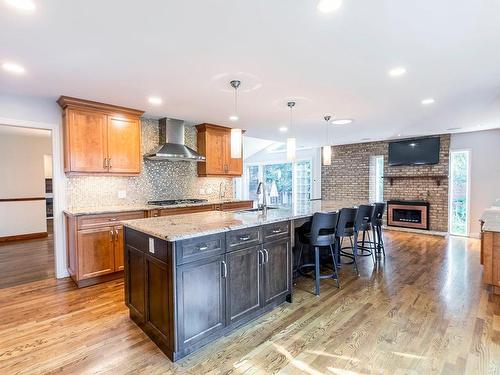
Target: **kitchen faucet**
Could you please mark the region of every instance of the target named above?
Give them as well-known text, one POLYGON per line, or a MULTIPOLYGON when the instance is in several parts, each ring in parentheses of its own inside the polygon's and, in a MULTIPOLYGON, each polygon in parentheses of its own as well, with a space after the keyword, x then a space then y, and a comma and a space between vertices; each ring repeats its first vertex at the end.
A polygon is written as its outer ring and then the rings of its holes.
POLYGON ((267 215, 267 202, 266 191, 264 182, 260 182, 258 186, 256 194, 257 194, 258 197, 261 193, 263 195, 262 204, 259 203, 258 206, 258 210, 261 210, 262 208, 262 213, 263 215, 267 215))

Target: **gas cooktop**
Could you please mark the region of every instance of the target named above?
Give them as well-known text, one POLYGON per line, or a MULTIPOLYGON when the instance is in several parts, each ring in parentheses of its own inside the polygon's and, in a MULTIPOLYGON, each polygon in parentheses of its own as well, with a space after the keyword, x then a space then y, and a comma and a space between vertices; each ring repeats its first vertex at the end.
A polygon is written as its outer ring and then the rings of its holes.
POLYGON ((149 201, 148 204, 150 205, 163 206, 167 206, 185 204, 191 204, 204 203, 208 201, 207 199, 176 199, 172 200, 167 200, 149 201))

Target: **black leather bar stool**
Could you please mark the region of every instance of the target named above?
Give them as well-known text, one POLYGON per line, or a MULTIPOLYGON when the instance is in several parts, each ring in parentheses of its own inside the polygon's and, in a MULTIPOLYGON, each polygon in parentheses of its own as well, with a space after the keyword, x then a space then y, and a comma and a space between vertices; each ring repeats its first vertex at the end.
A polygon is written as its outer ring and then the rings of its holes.
POLYGON ((355 233, 355 243, 360 251, 359 250, 357 256, 372 256, 373 261, 375 262, 375 257, 374 242, 371 241, 370 231, 372 230, 371 221, 373 215, 374 205, 360 205, 357 212, 354 225, 355 233), (361 234, 361 239, 358 238, 361 234))
POLYGON ((307 275, 306 268, 313 268, 314 272, 315 286, 315 293, 318 297, 320 293, 320 279, 332 278, 336 278, 337 287, 340 287, 336 261, 334 252, 335 238, 335 231, 337 224, 338 216, 338 212, 324 213, 317 212, 313 216, 310 232, 305 234, 302 239, 301 246, 299 254, 298 265, 297 269, 300 274, 307 275), (320 269, 320 248, 328 248, 333 264, 333 272, 330 274, 321 274, 320 269), (314 248, 314 263, 301 264, 303 252, 303 244, 307 244, 314 248))
POLYGON ((338 260, 339 264, 341 263, 340 256, 348 257, 348 258, 352 259, 352 262, 348 262, 348 265, 352 263, 357 274, 359 275, 359 272, 357 264, 357 245, 353 239, 355 231, 354 225, 357 212, 357 208, 342 208, 340 211, 335 234, 336 238, 336 245, 339 250, 339 256, 338 260), (349 238, 350 246, 346 247, 343 247, 343 242, 344 238, 349 238), (350 249, 352 253, 345 252, 344 249, 350 249))
POLYGON ((371 224, 374 238, 373 239, 376 251, 376 256, 380 257, 381 253, 385 258, 385 249, 384 245, 382 228, 383 222, 383 216, 385 211, 386 203, 374 203, 373 213, 371 219, 371 224))

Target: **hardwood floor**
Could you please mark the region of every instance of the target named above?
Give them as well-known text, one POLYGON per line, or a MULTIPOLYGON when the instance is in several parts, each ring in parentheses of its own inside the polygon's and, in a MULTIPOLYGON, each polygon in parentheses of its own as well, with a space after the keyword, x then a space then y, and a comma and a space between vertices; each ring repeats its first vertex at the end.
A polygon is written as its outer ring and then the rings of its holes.
POLYGON ((53 235, 49 233, 49 236, 44 238, 14 242, 0 243, 0 288, 5 288, 55 277, 54 248, 53 239, 53 235))
POLYGON ((361 261, 361 277, 355 278, 350 266, 344 266, 341 273, 342 288, 338 291, 333 280, 322 280, 321 297, 313 296, 313 280, 302 278, 297 282, 293 304, 286 304, 175 364, 171 363, 129 319, 123 301, 123 281, 115 281, 78 290, 70 280, 46 280, 0 290, 0 374, 70 373, 75 374, 160 374, 268 374, 272 373, 291 374, 500 374, 500 298, 491 296, 481 282, 478 240, 417 235, 393 231, 386 233, 387 258, 374 269, 368 256, 361 261))

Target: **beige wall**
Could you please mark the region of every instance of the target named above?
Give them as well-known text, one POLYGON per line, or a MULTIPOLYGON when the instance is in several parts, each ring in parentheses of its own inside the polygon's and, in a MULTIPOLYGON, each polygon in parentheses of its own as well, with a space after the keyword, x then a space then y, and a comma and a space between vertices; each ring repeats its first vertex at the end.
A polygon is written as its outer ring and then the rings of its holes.
MULTIPOLYGON (((43 135, 37 133, 31 134, 23 130, 15 131, 0 124, 0 199, 45 197, 44 155, 51 154, 51 142, 50 133, 43 135)), ((29 202, 0 202, 0 237, 40 232, 46 232, 45 207, 45 201, 33 201, 29 202)))

